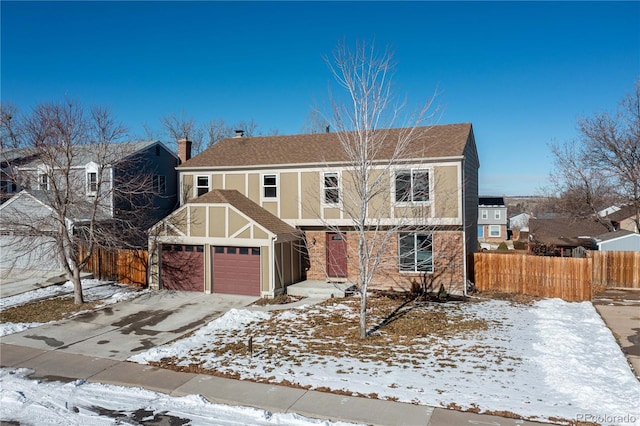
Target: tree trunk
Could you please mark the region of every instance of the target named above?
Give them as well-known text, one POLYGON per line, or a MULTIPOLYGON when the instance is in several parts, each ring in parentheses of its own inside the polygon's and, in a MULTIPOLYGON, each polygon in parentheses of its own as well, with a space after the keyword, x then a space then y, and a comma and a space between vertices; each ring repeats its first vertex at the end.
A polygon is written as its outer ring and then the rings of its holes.
POLYGON ((361 290, 360 313, 360 318, 359 323, 360 333, 359 337, 364 340, 367 336, 366 319, 367 297, 366 286, 363 286, 361 290))
POLYGON ((71 280, 73 284, 74 290, 74 304, 83 304, 84 302, 80 276, 80 268, 74 267, 72 271, 73 275, 71 280))

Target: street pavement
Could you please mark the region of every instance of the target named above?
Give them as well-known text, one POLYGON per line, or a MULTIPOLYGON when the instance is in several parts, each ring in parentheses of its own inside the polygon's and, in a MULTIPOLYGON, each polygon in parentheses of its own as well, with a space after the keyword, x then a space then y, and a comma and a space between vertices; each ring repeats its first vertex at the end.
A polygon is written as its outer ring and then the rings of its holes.
MULTIPOLYGON (((475 424, 508 425, 535 425, 539 423, 412 404, 346 396, 296 388, 236 380, 200 374, 179 372, 125 361, 131 355, 168 342, 194 330, 230 309, 246 306, 256 299, 251 297, 185 292, 157 291, 64 321, 39 327, 3 337, 0 343, 0 363, 1 367, 28 368, 35 371, 30 377, 51 380, 68 381, 82 379, 93 382, 144 388, 175 396, 198 394, 212 402, 261 408, 274 412, 295 413, 314 418, 375 425, 417 425, 434 426, 475 424)), ((605 303, 595 306, 616 336, 634 343, 638 332, 637 305, 632 304, 612 307, 630 309, 622 313, 605 303)), ((626 355, 633 357, 637 342, 626 355)))

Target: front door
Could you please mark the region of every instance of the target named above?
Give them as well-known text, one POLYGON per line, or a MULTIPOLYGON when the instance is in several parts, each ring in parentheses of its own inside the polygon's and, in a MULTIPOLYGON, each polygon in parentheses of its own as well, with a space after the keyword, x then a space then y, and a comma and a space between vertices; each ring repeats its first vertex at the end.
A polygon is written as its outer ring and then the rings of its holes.
POLYGON ((343 235, 336 233, 327 232, 326 235, 326 260, 327 276, 331 278, 347 278, 347 249, 346 242, 343 235))

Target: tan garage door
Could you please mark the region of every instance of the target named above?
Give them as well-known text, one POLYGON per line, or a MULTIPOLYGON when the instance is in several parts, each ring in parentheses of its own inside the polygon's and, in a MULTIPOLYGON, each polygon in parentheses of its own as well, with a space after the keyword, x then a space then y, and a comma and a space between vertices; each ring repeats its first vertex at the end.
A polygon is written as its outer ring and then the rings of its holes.
POLYGON ((213 293, 220 293, 256 296, 260 296, 260 248, 236 247, 215 247, 213 250, 213 293))
POLYGON ((204 292, 204 247, 200 245, 180 245, 164 244, 161 248, 161 259, 160 278, 163 289, 186 291, 193 291, 204 292))

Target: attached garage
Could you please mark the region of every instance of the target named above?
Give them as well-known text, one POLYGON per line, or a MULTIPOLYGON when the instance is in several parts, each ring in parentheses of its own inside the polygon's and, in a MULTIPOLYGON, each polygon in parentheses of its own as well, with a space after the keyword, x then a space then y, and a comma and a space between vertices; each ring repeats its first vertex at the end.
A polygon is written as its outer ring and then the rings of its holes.
POLYGON ((213 249, 213 275, 212 292, 217 293, 234 294, 254 296, 260 296, 261 292, 260 285, 261 281, 260 268, 260 248, 248 247, 222 247, 218 246, 213 249))
POLYGON ((303 244, 301 233, 235 190, 213 190, 187 203, 153 227, 149 234, 154 236, 149 240, 150 264, 149 288, 270 297, 284 293, 286 286, 300 281, 304 275, 301 248, 303 244))
POLYGON ((204 246, 200 245, 164 244, 161 247, 161 258, 160 267, 162 280, 161 287, 168 290, 193 291, 203 292, 205 287, 204 246))

